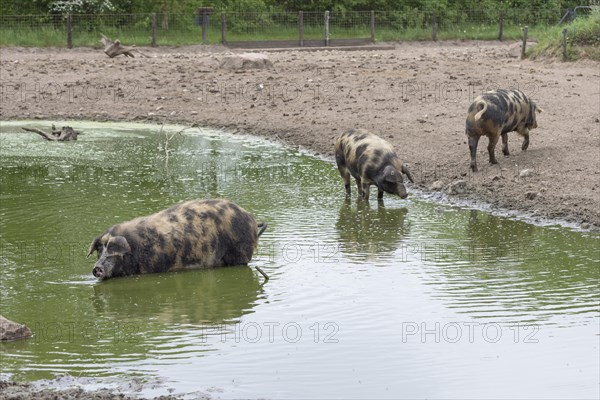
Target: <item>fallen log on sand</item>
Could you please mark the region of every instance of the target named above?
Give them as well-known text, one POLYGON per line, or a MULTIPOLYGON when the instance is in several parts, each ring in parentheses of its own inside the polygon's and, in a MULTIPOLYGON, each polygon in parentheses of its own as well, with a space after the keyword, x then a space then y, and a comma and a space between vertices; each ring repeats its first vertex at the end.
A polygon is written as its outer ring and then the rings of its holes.
POLYGON ((117 38, 115 41, 113 41, 101 33, 102 39, 100 40, 104 47, 104 52, 111 58, 121 55, 125 55, 127 57, 134 57, 132 50, 137 52, 144 57, 148 57, 133 46, 123 46, 117 38))
POLYGON ((39 129, 35 128, 22 128, 23 130, 36 133, 38 134, 47 140, 52 141, 68 141, 77 140, 78 135, 82 133, 77 131, 72 128, 68 126, 64 126, 58 131, 53 124, 52 127, 52 132, 48 133, 39 129))

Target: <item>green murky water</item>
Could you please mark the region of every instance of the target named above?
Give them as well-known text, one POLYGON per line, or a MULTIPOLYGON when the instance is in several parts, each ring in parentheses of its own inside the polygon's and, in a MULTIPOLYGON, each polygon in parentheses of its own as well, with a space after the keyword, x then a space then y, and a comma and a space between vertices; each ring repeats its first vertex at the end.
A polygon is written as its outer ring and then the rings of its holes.
MULTIPOLYGON (((141 393, 163 395, 168 387, 191 396, 199 390, 223 398, 367 398, 599 397, 599 237, 556 227, 539 227, 470 210, 441 206, 413 195, 407 200, 386 198, 384 205, 345 200, 341 181, 333 164, 268 142, 210 131, 188 130, 170 139, 168 160, 164 152, 165 131, 170 136, 178 130, 130 124, 72 123, 85 132, 76 143, 49 143, 32 133, 21 133, 19 123, 3 122, 0 131, 0 314, 29 325, 36 332, 32 340, 1 344, 1 377, 27 381, 50 378, 64 373, 98 385, 134 378, 161 383, 141 393), (93 260, 84 258, 90 240, 112 224, 157 211, 184 199, 212 197, 230 198, 269 224, 252 265, 260 265, 272 278, 266 285, 252 267, 237 267, 146 276, 98 282, 91 275, 93 260)), ((48 129, 49 123, 37 122, 26 125, 48 129)))

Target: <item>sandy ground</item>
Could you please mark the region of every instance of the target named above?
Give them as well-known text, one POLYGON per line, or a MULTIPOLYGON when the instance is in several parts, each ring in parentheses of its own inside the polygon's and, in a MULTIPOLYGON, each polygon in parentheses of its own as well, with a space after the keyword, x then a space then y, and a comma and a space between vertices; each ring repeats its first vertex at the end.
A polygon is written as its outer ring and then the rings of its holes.
POLYGON ((394 145, 402 160, 409 165, 419 187, 428 192, 433 185, 441 188, 458 179, 467 180, 467 193, 449 196, 480 201, 497 208, 522 211, 529 215, 569 221, 586 229, 600 227, 600 64, 596 62, 563 63, 552 61, 523 61, 511 56, 511 43, 487 42, 415 42, 389 45, 390 49, 343 51, 335 50, 266 52, 274 66, 268 69, 228 70, 220 67, 220 61, 232 52, 219 46, 141 49, 149 58, 109 58, 98 49, 39 49, 5 48, 0 50, 0 75, 2 84, 1 119, 80 119, 152 122, 180 122, 260 135, 307 148, 324 156, 332 156, 335 137, 349 128, 360 127, 379 133, 394 145), (500 143, 496 149, 499 165, 488 165, 485 137, 480 141, 478 155, 479 173, 470 173, 468 147, 464 130, 466 111, 475 96, 489 89, 517 87, 538 101, 544 113, 538 115, 538 128, 532 131, 530 149, 521 152, 521 140, 516 133, 509 134, 510 157, 503 157, 500 143))
MULTIPOLYGON (((585 229, 598 229, 600 223, 600 64, 591 62, 570 63, 522 61, 511 56, 510 43, 464 42, 416 43, 391 44, 390 49, 347 51, 328 50, 267 52, 274 66, 270 69, 233 71, 220 68, 220 61, 231 52, 221 47, 141 48, 150 58, 108 58, 101 51, 92 49, 38 49, 0 48, 1 119, 79 119, 152 122, 179 122, 260 135, 309 149, 324 156, 332 157, 335 137, 349 128, 358 127, 377 132, 393 144, 403 161, 409 165, 420 189, 430 191, 432 186, 443 187, 457 180, 467 180, 467 193, 449 197, 480 201, 497 208, 521 211, 533 216, 569 221, 585 229), (488 165, 486 152, 487 138, 480 142, 478 157, 480 173, 470 174, 468 148, 464 131, 466 110, 476 95, 490 89, 518 87, 537 100, 545 112, 538 116, 538 129, 532 131, 530 149, 522 153, 519 138, 515 133, 509 135, 510 157, 502 157, 500 144, 496 149, 499 165, 488 165)), ((2 382, 3 398, 54 398, 51 393, 42 393, 31 386, 2 382)), ((114 398, 112 393, 99 391, 93 395, 73 389, 63 393, 65 398, 114 398)))

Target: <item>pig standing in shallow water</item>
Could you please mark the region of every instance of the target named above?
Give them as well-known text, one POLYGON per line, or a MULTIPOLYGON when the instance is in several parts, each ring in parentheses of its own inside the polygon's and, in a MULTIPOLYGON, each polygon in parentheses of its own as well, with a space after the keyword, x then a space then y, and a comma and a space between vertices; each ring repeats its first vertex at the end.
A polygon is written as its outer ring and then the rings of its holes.
POLYGON ((350 194, 350 182, 351 176, 355 178, 359 195, 367 201, 369 197, 369 189, 371 185, 376 185, 378 189, 378 199, 382 199, 384 192, 397 195, 404 199, 408 196, 403 181, 402 173, 406 174, 410 181, 414 182, 409 170, 399 160, 390 143, 376 135, 361 129, 353 129, 344 133, 336 140, 335 149, 335 156, 338 169, 344 181, 347 194, 350 194))
POLYGON ((478 141, 483 134, 489 138, 488 150, 490 163, 496 164, 495 147, 500 137, 502 137, 504 155, 509 156, 507 132, 517 131, 523 137, 522 150, 526 150, 529 145, 529 129, 537 128, 536 112, 543 112, 540 108, 522 92, 518 90, 506 90, 500 89, 484 93, 477 97, 469 108, 466 123, 466 132, 468 139, 471 159, 470 166, 473 172, 477 171, 476 157, 478 141))
POLYGON ((88 258, 94 251, 98 252, 98 259, 93 268, 93 275, 99 279, 139 274, 172 271, 195 268, 204 268, 235 265, 246 265, 251 259, 258 242, 258 238, 266 228, 266 223, 257 223, 251 214, 228 200, 193 200, 178 204, 152 215, 138 218, 115 225, 93 240, 88 251, 88 258))

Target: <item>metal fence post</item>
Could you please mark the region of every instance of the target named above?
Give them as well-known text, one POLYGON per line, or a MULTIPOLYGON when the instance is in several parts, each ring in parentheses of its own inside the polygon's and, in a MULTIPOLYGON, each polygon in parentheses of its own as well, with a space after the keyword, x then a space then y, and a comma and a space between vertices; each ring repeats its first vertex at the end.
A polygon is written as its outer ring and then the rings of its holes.
POLYGON ((568 60, 567 47, 567 28, 566 28, 562 30, 562 38, 563 56, 563 61, 567 61, 568 60))
POLYGON ((207 44, 207 38, 208 30, 210 22, 210 16, 213 11, 213 7, 200 7, 197 11, 201 26, 202 34, 202 44, 207 44))
POLYGON ((435 41, 437 40, 437 27, 436 14, 434 11, 432 14, 432 40, 435 41))
POLYGON ((304 46, 304 32, 303 15, 303 11, 299 11, 299 18, 298 22, 299 26, 299 46, 302 47, 304 46))
POLYGON ((226 34, 226 16, 225 12, 222 12, 221 17, 221 40, 223 45, 227 45, 226 34))
POLYGON ((73 45, 72 40, 72 16, 70 13, 68 14, 67 15, 66 23, 67 27, 67 47, 70 49, 72 49, 73 45))
POLYGON ((370 15, 370 28, 371 40, 374 44, 375 42, 375 11, 373 10, 371 10, 370 15))
POLYGON ((202 12, 201 21, 202 40, 202 44, 206 44, 207 42, 208 15, 206 12, 202 12))
POLYGON ((499 41, 503 41, 503 21, 504 11, 502 10, 500 10, 499 15, 499 34, 498 39, 499 41))
POLYGON ((324 30, 325 42, 325 46, 329 46, 330 37, 329 30, 329 18, 330 16, 329 11, 325 11, 324 18, 324 30))
POLYGON ((528 26, 524 26, 523 31, 523 39, 521 51, 521 59, 524 59, 525 57, 526 47, 528 31, 528 26))
POLYGON ((156 13, 152 13, 151 16, 151 46, 155 48, 157 44, 156 40, 157 30, 157 18, 156 13))

